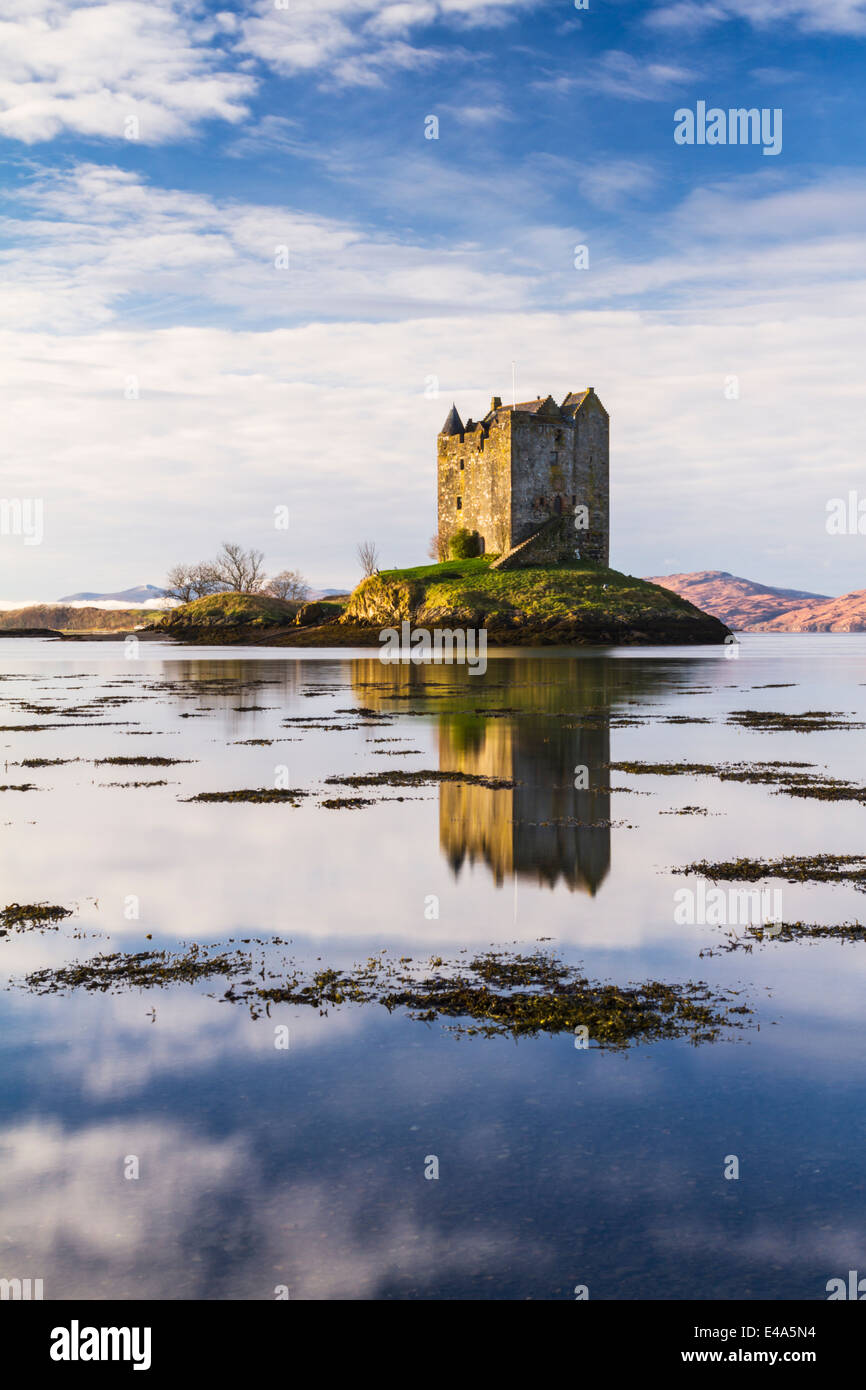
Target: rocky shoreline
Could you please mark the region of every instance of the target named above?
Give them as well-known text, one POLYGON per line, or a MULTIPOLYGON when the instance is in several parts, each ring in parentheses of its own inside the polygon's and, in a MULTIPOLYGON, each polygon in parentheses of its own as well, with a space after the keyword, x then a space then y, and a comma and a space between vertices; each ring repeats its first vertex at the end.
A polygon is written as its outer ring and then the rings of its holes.
MULTIPOLYGON (((542 624, 515 623, 509 626, 479 627, 487 633, 488 647, 537 646, 640 645, 719 645, 730 636, 728 629, 718 620, 704 614, 699 618, 685 614, 644 620, 639 626, 627 619, 557 620, 542 624)), ((257 627, 217 628, 174 627, 168 637, 175 642, 186 645, 238 645, 303 648, 332 647, 381 647, 383 626, 342 622, 312 627, 287 626, 264 629, 257 627)), ((442 618, 437 626, 457 630, 467 624, 442 618)))

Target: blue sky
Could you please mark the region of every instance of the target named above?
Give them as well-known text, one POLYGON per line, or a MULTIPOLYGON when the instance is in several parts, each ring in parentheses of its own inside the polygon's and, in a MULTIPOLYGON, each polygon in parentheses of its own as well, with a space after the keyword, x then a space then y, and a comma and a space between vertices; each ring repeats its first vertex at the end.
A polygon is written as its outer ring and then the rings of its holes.
POLYGON ((44 499, 44 541, 0 535, 0 599, 51 599, 72 590, 161 581, 170 563, 207 557, 228 537, 262 548, 272 569, 299 567, 314 585, 354 582, 356 541, 375 539, 384 564, 422 563, 435 523, 435 436, 454 398, 465 419, 510 390, 513 360, 521 396, 594 386, 612 414, 612 564, 638 575, 721 568, 771 583, 835 593, 865 586, 862 535, 827 535, 827 501, 866 487, 863 465, 865 190, 862 174, 866 0, 693 0, 654 4, 561 0, 260 0, 226 5, 177 0, 5 0, 0 38, 0 156, 3 162, 0 370, 5 446, 3 497, 44 499), (759 145, 676 145, 674 112, 698 105, 782 110, 782 152, 766 157, 759 145), (274 508, 289 507, 289 529, 274 529, 274 508), (588 247, 588 268, 574 268, 575 246, 588 247), (425 139, 427 117, 438 118, 438 139, 425 139))

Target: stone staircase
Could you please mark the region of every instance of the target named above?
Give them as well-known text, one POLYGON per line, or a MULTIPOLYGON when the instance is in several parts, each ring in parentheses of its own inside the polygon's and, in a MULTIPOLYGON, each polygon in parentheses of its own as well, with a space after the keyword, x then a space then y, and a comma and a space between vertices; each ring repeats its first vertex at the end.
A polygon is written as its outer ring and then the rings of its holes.
POLYGON ((530 558, 528 553, 535 544, 548 533, 561 528, 562 517, 556 516, 544 522, 527 538, 498 557, 490 566, 491 570, 514 568, 519 567, 521 563, 528 563, 530 558))

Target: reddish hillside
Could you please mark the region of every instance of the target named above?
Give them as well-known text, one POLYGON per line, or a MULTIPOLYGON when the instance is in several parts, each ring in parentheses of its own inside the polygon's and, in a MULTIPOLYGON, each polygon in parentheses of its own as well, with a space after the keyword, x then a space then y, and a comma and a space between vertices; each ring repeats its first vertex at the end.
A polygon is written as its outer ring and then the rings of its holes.
POLYGON ((825 631, 844 632, 866 632, 866 590, 858 590, 835 598, 798 605, 787 612, 761 624, 756 630, 767 631, 817 632, 825 631))
MULTIPOLYGON (((808 611, 822 609, 826 606, 843 604, 848 599, 858 598, 856 594, 837 599, 805 591, 774 588, 720 571, 703 571, 649 578, 649 582, 671 590, 703 611, 718 618, 733 630, 861 630, 857 628, 788 626, 783 617, 795 613, 805 623, 808 611)), ((859 595, 861 613, 866 611, 866 592, 859 595)))

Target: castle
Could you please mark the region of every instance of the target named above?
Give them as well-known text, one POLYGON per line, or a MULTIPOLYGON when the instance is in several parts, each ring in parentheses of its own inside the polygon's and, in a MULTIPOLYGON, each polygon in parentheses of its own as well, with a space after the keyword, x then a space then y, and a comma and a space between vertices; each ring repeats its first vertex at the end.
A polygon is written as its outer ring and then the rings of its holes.
POLYGON ((509 568, 527 564, 552 564, 587 560, 607 566, 609 559, 609 415, 591 387, 567 394, 560 407, 551 396, 505 407, 496 395, 482 421, 463 424, 454 404, 438 437, 438 506, 440 554, 446 558, 453 533, 464 529, 476 535, 479 553, 497 553, 493 567, 509 568))

